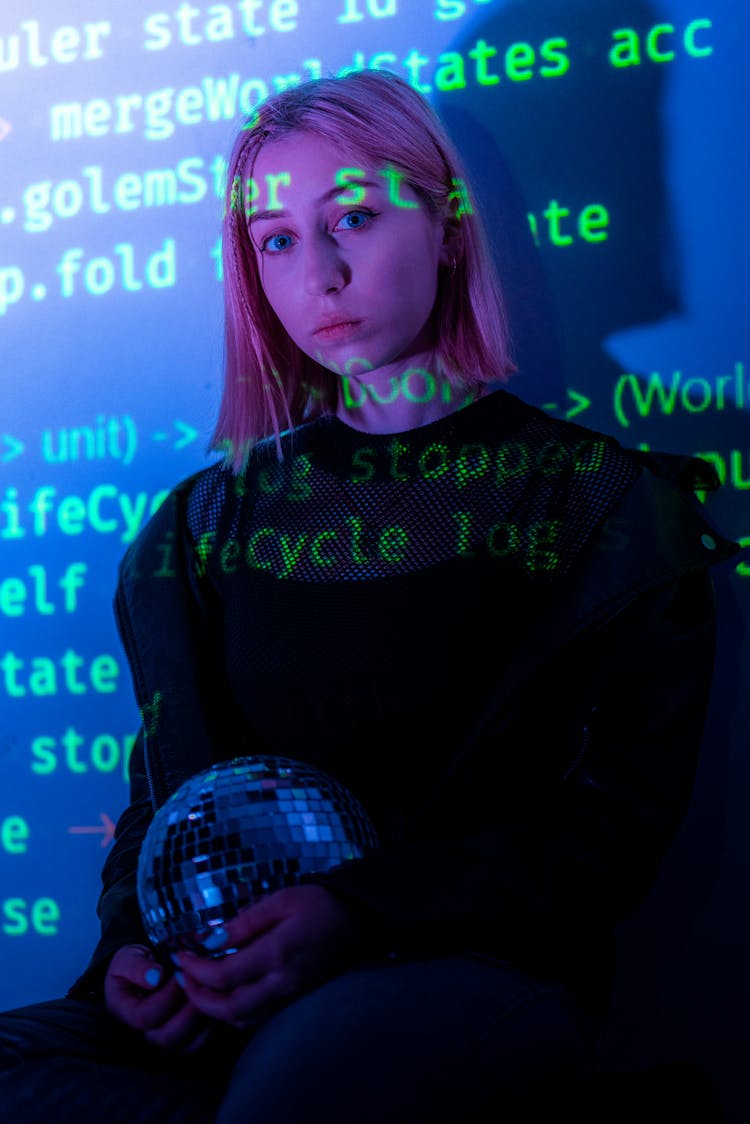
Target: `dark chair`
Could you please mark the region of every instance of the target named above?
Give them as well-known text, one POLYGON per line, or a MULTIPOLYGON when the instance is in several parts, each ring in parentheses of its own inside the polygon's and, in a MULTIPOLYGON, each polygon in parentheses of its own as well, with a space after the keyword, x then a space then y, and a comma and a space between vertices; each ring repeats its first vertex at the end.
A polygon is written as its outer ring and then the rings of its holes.
POLYGON ((578 1124, 666 1124, 672 1121, 693 1121, 697 1124, 725 1124, 726 1116, 720 1092, 710 1075, 697 1063, 686 1060, 671 1060, 653 1064, 641 1070, 601 1072, 589 1079, 582 1091, 582 1104, 571 1108, 578 1124))

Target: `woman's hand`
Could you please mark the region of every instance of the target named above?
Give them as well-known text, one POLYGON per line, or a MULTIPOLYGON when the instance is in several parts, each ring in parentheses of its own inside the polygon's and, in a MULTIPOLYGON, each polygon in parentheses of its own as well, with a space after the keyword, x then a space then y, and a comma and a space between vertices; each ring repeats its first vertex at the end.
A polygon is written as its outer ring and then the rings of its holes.
POLYGON ((187 998, 192 1006, 207 1015, 241 1029, 253 1028, 292 999, 345 969, 355 952, 361 924, 355 912, 329 890, 317 885, 301 885, 274 892, 240 911, 237 916, 212 935, 209 951, 231 950, 231 954, 219 959, 210 959, 185 951, 177 954, 187 998))
POLYGON ((161 1047, 189 1052, 199 1049, 209 1038, 211 1020, 194 1007, 174 977, 165 972, 148 947, 143 945, 125 945, 117 951, 110 962, 104 981, 104 992, 107 1009, 128 1026, 141 1031, 148 1042, 161 1047))

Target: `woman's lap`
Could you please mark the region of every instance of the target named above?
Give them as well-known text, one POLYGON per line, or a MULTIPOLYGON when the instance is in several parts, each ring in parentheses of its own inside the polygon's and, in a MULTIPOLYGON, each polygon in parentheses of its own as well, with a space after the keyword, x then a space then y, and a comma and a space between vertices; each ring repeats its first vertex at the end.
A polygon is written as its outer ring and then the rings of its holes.
POLYGON ((216 1124, 255 1124, 383 1122, 453 1121, 470 1117, 473 1124, 490 1105, 500 1109, 515 1097, 521 1103, 533 1089, 558 1087, 590 1071, 594 1027, 564 986, 538 981, 507 966, 464 957, 368 964, 336 977, 285 1007, 246 1040, 229 1031, 231 1047, 222 1066, 217 1051, 172 1056, 144 1045, 140 1035, 121 1026, 98 1005, 67 999, 0 1014, 0 1122, 86 1124, 90 1121, 189 1124, 213 1120, 214 1107, 221 1102, 216 1124))
POLYGON ((529 1092, 542 1084, 561 1088, 592 1069, 594 1026, 564 986, 540 982, 509 967, 468 958, 443 958, 364 967, 353 971, 306 995, 262 1027, 251 1039, 237 1063, 216 1124, 250 1124, 303 1120, 308 1124, 341 1124, 355 1120, 360 1124, 471 1121, 478 1124, 484 1111, 492 1120, 511 1097, 522 1103, 529 1092))

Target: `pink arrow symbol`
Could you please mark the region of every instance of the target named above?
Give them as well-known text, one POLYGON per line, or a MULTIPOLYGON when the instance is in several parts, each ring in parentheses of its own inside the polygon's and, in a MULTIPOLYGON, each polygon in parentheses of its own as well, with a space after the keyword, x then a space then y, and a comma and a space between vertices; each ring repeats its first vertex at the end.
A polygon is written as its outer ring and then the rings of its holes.
POLYGON ((2 142, 9 134, 12 130, 12 126, 10 122, 0 116, 0 142, 2 142))
POLYGON ((99 813, 103 826, 75 826, 69 827, 69 833, 76 834, 103 834, 101 846, 104 847, 108 845, 114 837, 115 831, 115 825, 106 813, 99 813))

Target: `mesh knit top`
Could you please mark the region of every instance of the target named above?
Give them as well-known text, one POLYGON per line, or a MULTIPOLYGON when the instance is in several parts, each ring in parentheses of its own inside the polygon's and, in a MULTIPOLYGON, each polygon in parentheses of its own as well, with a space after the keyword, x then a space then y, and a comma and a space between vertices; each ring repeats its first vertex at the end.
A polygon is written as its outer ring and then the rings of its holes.
POLYGON ((282 436, 283 462, 272 440, 256 447, 247 470, 238 477, 217 465, 201 474, 190 499, 189 522, 201 571, 217 593, 223 622, 223 658, 231 692, 258 740, 252 752, 301 757, 335 774, 358 794, 373 815, 388 814, 397 774, 400 806, 453 751, 512 657, 518 632, 543 608, 557 577, 570 570, 595 528, 639 472, 614 440, 570 423, 557 423, 500 389, 453 414, 402 434, 361 433, 334 417, 320 418, 282 436))

